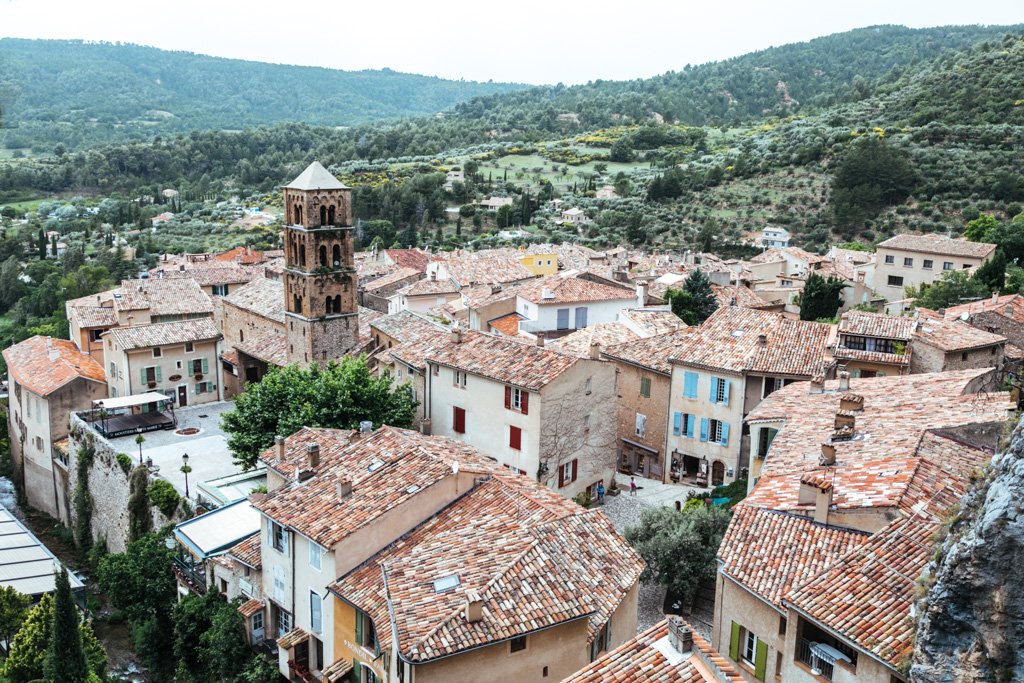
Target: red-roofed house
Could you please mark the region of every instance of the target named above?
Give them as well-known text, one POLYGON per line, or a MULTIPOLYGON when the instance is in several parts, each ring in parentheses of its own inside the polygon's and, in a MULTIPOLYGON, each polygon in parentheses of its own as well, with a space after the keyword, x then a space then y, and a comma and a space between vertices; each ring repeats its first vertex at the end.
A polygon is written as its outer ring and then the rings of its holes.
POLYGON ((16 476, 21 479, 29 504, 70 525, 70 495, 67 454, 59 443, 68 436, 68 413, 88 409, 94 400, 106 398, 107 390, 102 366, 91 356, 82 353, 72 341, 36 336, 3 350, 3 358, 7 364, 10 383, 8 426, 11 453, 16 476))

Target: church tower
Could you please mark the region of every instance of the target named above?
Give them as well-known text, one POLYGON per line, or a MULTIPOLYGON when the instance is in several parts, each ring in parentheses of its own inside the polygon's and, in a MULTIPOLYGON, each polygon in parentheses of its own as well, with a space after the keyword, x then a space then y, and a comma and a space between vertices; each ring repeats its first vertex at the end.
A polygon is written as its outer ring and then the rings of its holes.
POLYGON ((358 335, 358 317, 351 202, 351 189, 343 184, 315 160, 294 180, 283 188, 285 215, 284 241, 285 261, 284 282, 287 362, 306 366, 340 358, 356 347, 358 335))

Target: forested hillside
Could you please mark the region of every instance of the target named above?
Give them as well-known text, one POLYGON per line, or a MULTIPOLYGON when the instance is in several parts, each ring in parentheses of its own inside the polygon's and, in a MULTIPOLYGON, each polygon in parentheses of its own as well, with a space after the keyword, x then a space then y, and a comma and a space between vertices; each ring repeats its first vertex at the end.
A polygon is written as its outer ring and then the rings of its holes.
POLYGON ((234 129, 289 121, 332 126, 350 126, 379 120, 433 114, 475 96, 508 92, 526 86, 448 80, 390 71, 345 71, 227 59, 126 44, 85 43, 80 41, 27 40, 0 38, 0 103, 5 111, 4 147, 51 151, 58 142, 71 150, 102 142, 151 139, 157 135, 206 129, 234 129))

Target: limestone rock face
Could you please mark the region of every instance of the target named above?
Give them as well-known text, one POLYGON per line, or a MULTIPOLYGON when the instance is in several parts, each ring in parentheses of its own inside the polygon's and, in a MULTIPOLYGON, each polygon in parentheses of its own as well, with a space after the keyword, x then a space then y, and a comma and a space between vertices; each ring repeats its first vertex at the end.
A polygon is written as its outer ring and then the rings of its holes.
POLYGON ((920 616, 910 680, 916 683, 968 683, 1024 681, 1024 426, 1023 420, 1015 429, 1009 449, 994 458, 992 469, 964 499, 959 520, 954 523, 937 556, 928 569, 934 582, 924 598, 916 604, 916 613, 920 616))

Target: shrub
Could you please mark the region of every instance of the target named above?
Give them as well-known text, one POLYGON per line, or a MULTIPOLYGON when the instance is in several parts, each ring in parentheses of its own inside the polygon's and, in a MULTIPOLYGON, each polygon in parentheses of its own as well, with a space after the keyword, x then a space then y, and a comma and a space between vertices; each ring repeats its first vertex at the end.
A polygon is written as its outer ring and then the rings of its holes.
POLYGON ((169 518, 173 516, 177 509, 181 499, 180 495, 168 481, 161 479, 156 479, 148 488, 148 496, 151 504, 159 510, 164 516, 169 518))
POLYGON ((125 474, 129 474, 132 468, 133 464, 131 457, 125 453, 121 452, 116 454, 116 459, 125 474))

